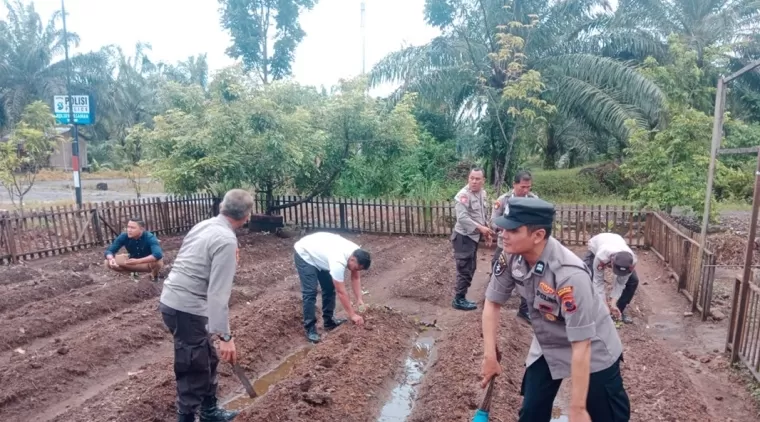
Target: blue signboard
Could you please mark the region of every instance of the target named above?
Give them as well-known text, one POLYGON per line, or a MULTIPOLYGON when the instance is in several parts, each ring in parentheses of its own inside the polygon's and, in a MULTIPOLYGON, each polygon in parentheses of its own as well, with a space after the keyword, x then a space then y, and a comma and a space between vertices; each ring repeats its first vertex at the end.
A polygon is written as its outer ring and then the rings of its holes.
MULTIPOLYGON (((89 125, 94 124, 95 119, 94 106, 89 95, 72 95, 74 120, 74 124, 83 125, 89 125)), ((54 96, 54 112, 57 124, 70 124, 69 97, 65 95, 54 96)))

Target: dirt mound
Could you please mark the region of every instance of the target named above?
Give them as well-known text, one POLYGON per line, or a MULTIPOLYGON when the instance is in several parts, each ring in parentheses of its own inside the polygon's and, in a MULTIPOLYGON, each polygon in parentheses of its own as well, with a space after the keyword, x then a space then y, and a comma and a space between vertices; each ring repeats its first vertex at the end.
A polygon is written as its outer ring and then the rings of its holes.
POLYGON ((400 369, 401 358, 409 349, 413 333, 413 326, 407 319, 394 312, 380 308, 367 310, 365 327, 345 326, 329 336, 310 351, 304 360, 295 367, 290 377, 275 386, 236 419, 243 421, 268 421, 285 420, 293 422, 302 421, 375 421, 386 395, 385 386, 400 369))
POLYGON ((625 386, 630 399, 632 408, 631 421, 647 422, 656 420, 675 421, 693 420, 698 415, 706 414, 707 407, 700 399, 687 375, 679 365, 675 365, 679 358, 668 352, 657 342, 644 332, 643 327, 635 325, 628 325, 620 331, 624 349, 623 377, 625 386))
MULTIPOLYGON (((743 266, 746 252, 747 236, 742 236, 731 233, 722 233, 710 236, 709 241, 712 250, 716 255, 718 265, 732 265, 743 266)), ((760 252, 757 245, 753 245, 754 249, 753 254, 753 264, 760 264, 760 252)))
POLYGON ((138 283, 133 282, 124 277, 116 283, 89 288, 85 291, 79 290, 67 295, 63 295, 40 301, 29 303, 18 309, 2 315, 10 323, 0 326, 0 351, 14 348, 26 344, 34 339, 54 334, 69 326, 98 317, 105 314, 117 311, 146 300, 158 297, 161 291, 161 285, 144 280, 138 283))
POLYGON ((38 278, 27 281, 0 286, 0 313, 17 309, 28 303, 42 300, 57 296, 71 291, 78 288, 92 284, 94 281, 91 275, 84 273, 74 272, 50 274, 42 274, 30 271, 38 274, 38 278))
POLYGON ((4 267, 0 273, 0 285, 5 285, 24 282, 34 280, 40 278, 40 272, 34 268, 26 265, 10 265, 4 267))
MULTIPOLYGON (((419 262, 417 269, 410 277, 400 277, 391 288, 394 295, 404 298, 409 298, 427 302, 442 304, 451 300, 454 294, 456 271, 456 266, 450 244, 441 242, 437 242, 425 251, 425 257, 413 256, 400 257, 399 265, 408 260, 419 262)), ((488 265, 482 255, 477 265, 488 265)))
MULTIPOLYGON (((87 422, 104 420, 120 422, 147 421, 170 421, 176 419, 176 386, 173 370, 173 358, 170 352, 157 362, 146 365, 126 379, 88 400, 79 407, 71 410, 54 420, 64 422, 87 422)), ((236 337, 239 361, 251 380, 278 361, 282 355, 304 343, 299 316, 300 300, 292 295, 284 293, 278 293, 260 300, 245 308, 236 309, 230 323, 236 337)), ((230 365, 222 362, 219 366, 219 398, 241 389, 239 381, 233 376, 230 365)))
MULTIPOLYGON (((470 420, 482 400, 484 392, 479 385, 483 350, 481 334, 481 316, 479 312, 466 313, 459 323, 450 329, 438 344, 436 353, 438 357, 431 366, 419 394, 409 422, 458 422, 470 420)), ((502 354, 503 373, 496 382, 491 410, 491 420, 514 421, 523 398, 519 394, 524 368, 523 363, 529 349, 532 332, 528 325, 517 320, 514 312, 502 308, 500 335, 498 344, 502 354)))

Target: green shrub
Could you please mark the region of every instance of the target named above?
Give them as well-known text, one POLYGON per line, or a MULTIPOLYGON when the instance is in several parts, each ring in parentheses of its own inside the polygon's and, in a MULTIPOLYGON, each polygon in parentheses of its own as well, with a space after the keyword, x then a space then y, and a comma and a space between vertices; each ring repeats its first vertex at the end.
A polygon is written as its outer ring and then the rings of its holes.
POLYGON ((599 180, 593 171, 585 170, 592 167, 582 168, 541 171, 532 172, 533 176, 533 191, 542 198, 556 202, 564 202, 569 203, 573 202, 582 203, 589 202, 590 199, 597 199, 605 197, 612 199, 617 199, 613 192, 599 180))

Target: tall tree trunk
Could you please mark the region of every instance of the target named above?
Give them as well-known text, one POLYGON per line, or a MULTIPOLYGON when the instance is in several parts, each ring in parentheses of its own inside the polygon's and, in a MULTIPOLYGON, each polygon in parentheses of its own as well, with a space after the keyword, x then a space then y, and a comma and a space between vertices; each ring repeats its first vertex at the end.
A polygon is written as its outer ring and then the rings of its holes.
POLYGON ((558 159, 559 149, 559 144, 556 138, 554 129, 551 126, 548 131, 548 136, 546 148, 544 152, 544 161, 543 165, 544 169, 556 169, 556 164, 558 159))

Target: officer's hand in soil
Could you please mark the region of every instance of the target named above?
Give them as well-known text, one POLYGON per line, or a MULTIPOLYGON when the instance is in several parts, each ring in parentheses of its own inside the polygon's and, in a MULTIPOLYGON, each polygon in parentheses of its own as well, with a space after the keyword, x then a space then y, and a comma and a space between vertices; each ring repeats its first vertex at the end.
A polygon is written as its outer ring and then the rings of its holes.
POLYGON ((109 258, 109 265, 113 268, 117 268, 119 267, 115 258, 111 258, 110 260, 109 258))
POLYGON ((223 360, 232 364, 236 363, 236 348, 234 343, 234 339, 231 339, 227 342, 223 341, 219 341, 219 345, 220 355, 223 360))
POLYGON ((358 325, 362 325, 364 324, 364 320, 363 317, 357 314, 354 314, 351 318, 351 319, 354 323, 358 325))
POLYGON ((573 408, 571 405, 569 417, 569 422, 592 422, 589 414, 585 408, 573 408))
POLYGON ((484 357, 482 364, 481 375, 482 376, 481 387, 484 388, 488 385, 489 382, 492 377, 500 375, 502 371, 502 368, 498 361, 496 357, 484 357))

